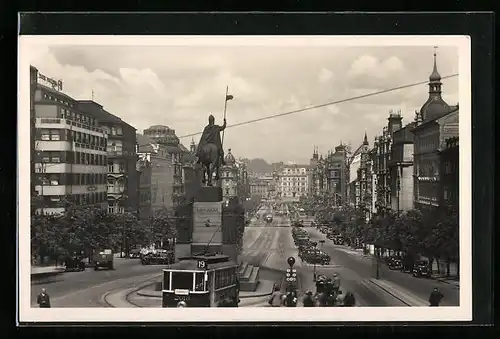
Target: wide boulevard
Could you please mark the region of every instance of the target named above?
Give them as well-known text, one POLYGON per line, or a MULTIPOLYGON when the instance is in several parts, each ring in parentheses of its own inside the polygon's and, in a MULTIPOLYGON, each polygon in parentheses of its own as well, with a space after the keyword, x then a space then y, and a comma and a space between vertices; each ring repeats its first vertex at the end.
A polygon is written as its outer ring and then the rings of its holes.
MULTIPOLYGON (((408 274, 390 270, 383 264, 379 264, 379 280, 375 279, 376 265, 372 258, 345 246, 335 245, 314 227, 308 227, 311 221, 304 217, 305 228, 312 240, 317 242, 319 247, 331 257, 330 265, 312 265, 301 261, 298 257, 298 252, 292 237, 292 227, 288 214, 292 213, 287 205, 279 205, 276 211, 270 206, 263 205, 245 228, 243 252, 240 260, 261 268, 260 279, 281 281, 288 267, 287 258, 293 256, 296 260, 295 267, 297 271, 299 293, 301 297, 307 290, 316 291, 313 280, 314 272, 331 276, 335 271, 341 276, 341 291, 354 293, 358 306, 410 306, 400 297, 401 293, 412 300, 418 300, 417 304, 421 306, 425 303, 433 287, 439 287, 445 296, 441 306, 458 305, 459 295, 459 288, 453 285, 430 279, 417 279, 408 274), (270 214, 273 218, 272 222, 267 222, 264 217, 270 214)), ((70 272, 59 275, 54 283, 40 285, 32 285, 31 296, 32 305, 36 306, 36 297, 43 286, 51 297, 52 307, 109 307, 103 298, 108 292, 128 289, 159 276, 163 266, 143 266, 138 259, 125 259, 115 258, 115 270, 94 271, 91 267, 82 272, 70 272)), ((254 303, 250 303, 247 307, 267 307, 267 297, 264 297, 254 303)))
POLYGON ((445 296, 441 306, 458 305, 459 295, 459 288, 450 284, 431 279, 415 278, 410 274, 389 270, 382 262, 378 265, 379 279, 375 279, 377 267, 376 263, 371 256, 364 255, 345 246, 336 246, 314 227, 309 227, 311 219, 304 217, 305 230, 309 233, 311 240, 317 242, 319 247, 331 257, 330 265, 312 265, 301 261, 298 257, 298 252, 292 238, 290 217, 277 212, 281 211, 292 213, 286 205, 281 205, 276 212, 269 206, 263 206, 258 212, 259 218, 254 217, 246 228, 244 238, 244 248, 242 259, 253 265, 257 265, 264 269, 270 269, 285 273, 288 267, 287 258, 293 256, 296 260, 295 266, 298 277, 299 295, 303 295, 308 290, 315 291, 314 272, 331 276, 335 271, 341 276, 341 291, 354 293, 358 306, 418 306, 425 306, 430 293, 434 287, 438 287, 445 296), (270 224, 265 221, 265 216, 269 214, 273 215, 273 220, 270 224), (409 300, 416 304, 409 305, 409 300))

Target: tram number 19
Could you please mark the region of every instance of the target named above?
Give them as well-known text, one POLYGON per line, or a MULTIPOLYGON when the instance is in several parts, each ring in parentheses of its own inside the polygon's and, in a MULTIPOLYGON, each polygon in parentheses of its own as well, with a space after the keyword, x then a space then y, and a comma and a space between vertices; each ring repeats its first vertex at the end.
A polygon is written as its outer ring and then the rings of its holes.
POLYGON ((197 263, 198 270, 199 269, 206 269, 206 265, 207 266, 205 261, 201 260, 200 259, 197 263))

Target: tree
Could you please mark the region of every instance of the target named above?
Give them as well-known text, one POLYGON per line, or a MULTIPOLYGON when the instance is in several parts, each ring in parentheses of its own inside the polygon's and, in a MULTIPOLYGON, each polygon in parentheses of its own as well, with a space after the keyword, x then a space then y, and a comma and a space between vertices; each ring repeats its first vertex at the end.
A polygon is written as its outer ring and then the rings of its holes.
POLYGON ((53 253, 59 249, 59 237, 58 230, 56 226, 57 221, 57 217, 50 215, 33 214, 31 218, 31 225, 30 229, 31 233, 31 250, 32 256, 40 255, 41 263, 42 265, 44 262, 44 257, 53 253))
POLYGON ((401 213, 397 219, 397 227, 393 230, 398 233, 401 245, 401 248, 404 252, 412 254, 420 253, 425 247, 425 232, 423 229, 425 223, 422 220, 422 213, 418 210, 410 210, 401 213))
POLYGON ((155 244, 162 243, 166 243, 170 239, 175 239, 176 235, 175 223, 171 214, 167 209, 159 209, 155 214, 151 220, 151 226, 150 224, 151 232, 151 242, 155 244))

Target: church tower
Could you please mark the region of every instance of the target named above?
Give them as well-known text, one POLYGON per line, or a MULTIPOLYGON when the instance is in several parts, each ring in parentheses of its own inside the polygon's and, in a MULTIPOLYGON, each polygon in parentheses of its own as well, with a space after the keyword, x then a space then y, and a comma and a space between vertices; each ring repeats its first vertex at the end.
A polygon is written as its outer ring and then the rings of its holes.
POLYGON ((234 198, 238 197, 238 168, 236 165, 236 160, 230 149, 228 149, 228 152, 224 159, 226 163, 221 169, 221 175, 220 173, 221 181, 221 186, 224 200, 228 201, 234 198))

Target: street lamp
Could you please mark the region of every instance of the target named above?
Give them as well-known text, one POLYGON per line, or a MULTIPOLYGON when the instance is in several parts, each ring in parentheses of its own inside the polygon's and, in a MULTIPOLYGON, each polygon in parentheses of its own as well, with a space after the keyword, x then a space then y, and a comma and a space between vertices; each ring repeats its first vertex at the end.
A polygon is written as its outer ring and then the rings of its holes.
POLYGON ((379 263, 380 248, 376 248, 375 251, 376 268, 376 279, 378 280, 380 278, 379 263))

